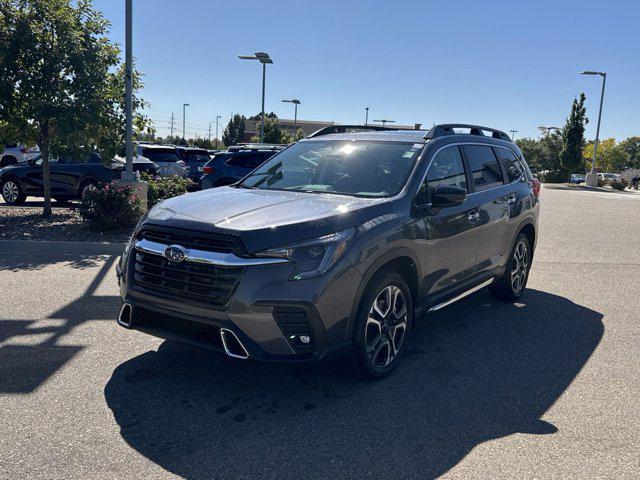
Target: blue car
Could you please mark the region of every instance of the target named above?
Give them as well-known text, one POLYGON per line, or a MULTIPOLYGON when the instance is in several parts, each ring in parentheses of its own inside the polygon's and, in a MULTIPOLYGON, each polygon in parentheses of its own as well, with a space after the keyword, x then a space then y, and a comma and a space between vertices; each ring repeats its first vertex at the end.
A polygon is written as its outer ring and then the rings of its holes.
POLYGON ((284 147, 280 146, 254 145, 256 146, 246 146, 232 147, 227 151, 216 154, 203 168, 204 174, 200 180, 200 184, 202 189, 212 188, 232 184, 240 180, 262 164, 272 156, 284 147))

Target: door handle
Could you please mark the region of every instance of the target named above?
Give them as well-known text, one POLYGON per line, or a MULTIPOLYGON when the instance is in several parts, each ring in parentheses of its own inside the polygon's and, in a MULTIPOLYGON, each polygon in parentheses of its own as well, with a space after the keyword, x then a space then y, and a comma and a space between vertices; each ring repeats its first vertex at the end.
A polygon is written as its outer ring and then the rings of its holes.
POLYGON ((469 221, 475 221, 479 219, 480 215, 477 211, 473 211, 469 212, 467 217, 469 221))

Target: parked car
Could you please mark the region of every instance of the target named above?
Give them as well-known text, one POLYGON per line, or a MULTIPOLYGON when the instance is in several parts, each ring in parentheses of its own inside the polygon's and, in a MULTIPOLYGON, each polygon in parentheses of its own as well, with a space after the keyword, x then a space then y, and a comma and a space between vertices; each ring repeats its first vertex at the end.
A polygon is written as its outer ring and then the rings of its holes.
POLYGON ((608 173, 598 173, 598 178, 601 180, 606 181, 621 180, 621 178, 622 178, 620 174, 608 173))
POLYGON ((297 362, 318 360, 337 353, 349 353, 358 372, 376 378, 389 374, 403 357, 414 321, 423 312, 438 310, 488 285, 493 296, 511 302, 523 296, 536 246, 540 183, 533 178, 521 152, 505 132, 470 125, 468 134, 455 133, 465 125, 437 125, 428 131, 389 131, 371 127, 369 132, 346 133, 346 126, 330 126, 281 151, 236 184, 172 198, 155 206, 138 226, 117 267, 123 305, 117 319, 122 326, 220 351, 233 358, 297 362))
POLYGON ((228 151, 216 154, 203 168, 203 175, 200 180, 201 189, 212 188, 231 184, 237 182, 271 157, 283 148, 282 146, 262 145, 252 145, 250 146, 231 147, 228 151))
MULTIPOLYGON (((132 160, 133 160, 133 170, 148 174, 148 175, 155 176, 159 174, 159 167, 155 163, 148 159, 144 157, 138 156, 134 156, 132 160)), ((112 168, 121 169, 126 169, 126 159, 117 155, 112 161, 112 168)))
POLYGON ((570 179, 569 177, 568 183, 579 184, 584 183, 586 180, 586 175, 584 174, 571 174, 570 179))
POLYGON ((29 147, 23 144, 6 144, 0 158, 0 168, 20 163, 23 163, 30 159, 34 158, 39 155, 40 152, 38 146, 29 147))
POLYGON ((180 160, 186 163, 187 173, 187 177, 197 184, 198 184, 200 179, 203 174, 203 168, 205 165, 211 158, 208 150, 194 147, 176 147, 176 151, 180 160))
POLYGON ((164 176, 176 176, 185 177, 187 170, 185 162, 179 159, 175 147, 162 145, 148 144, 138 144, 137 149, 137 156, 146 158, 157 165, 159 170, 159 175, 164 176))
MULTIPOLYGON (((54 199, 62 201, 81 197, 87 189, 95 187, 100 184, 108 183, 119 176, 121 170, 107 167, 102 164, 100 157, 96 154, 92 154, 81 160, 64 158, 50 160, 50 176, 51 194, 54 199)), ((27 196, 44 197, 42 158, 38 156, 24 163, 8 166, 0 170, 0 191, 5 202, 14 205, 24 203, 27 196)))

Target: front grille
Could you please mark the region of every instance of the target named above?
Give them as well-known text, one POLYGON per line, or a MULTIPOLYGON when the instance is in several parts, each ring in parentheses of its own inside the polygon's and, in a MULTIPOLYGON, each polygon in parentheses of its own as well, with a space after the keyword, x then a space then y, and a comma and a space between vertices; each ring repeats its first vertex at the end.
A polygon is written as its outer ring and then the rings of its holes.
POLYGON ((217 326, 180 318, 170 315, 150 310, 139 306, 134 306, 134 317, 135 327, 144 330, 149 330, 161 334, 174 333, 187 336, 194 340, 198 340, 213 348, 222 348, 222 343, 220 337, 220 328, 217 326))
POLYGON ((305 336, 312 338, 311 330, 308 319, 307 313, 304 309, 297 307, 288 307, 283 306, 274 308, 273 315, 278 325, 289 342, 296 352, 301 354, 310 353, 312 350, 312 343, 305 344, 301 342, 300 337, 305 336))
POLYGON ((139 232, 137 238, 167 245, 172 245, 177 244, 189 249, 197 249, 207 251, 226 253, 242 253, 243 249, 242 245, 239 239, 233 236, 217 234, 208 234, 194 231, 177 229, 151 228, 147 227, 139 232))
POLYGON ((191 302, 197 302, 218 309, 224 309, 238 284, 242 274, 242 268, 226 268, 218 266, 187 262, 175 263, 169 261, 163 256, 136 251, 133 268, 132 285, 135 290, 154 293, 191 302))

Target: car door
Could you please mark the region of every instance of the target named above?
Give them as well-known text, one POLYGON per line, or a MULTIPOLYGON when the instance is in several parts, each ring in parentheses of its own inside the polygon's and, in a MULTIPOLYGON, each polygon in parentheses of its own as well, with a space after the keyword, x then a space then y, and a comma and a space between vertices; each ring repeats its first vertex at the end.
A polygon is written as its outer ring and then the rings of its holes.
MULTIPOLYGON (((27 193, 31 193, 35 195, 42 195, 44 191, 43 181, 44 183, 43 173, 42 157, 39 157, 28 163, 28 167, 23 177, 24 186, 27 193)), ((51 192, 54 193, 56 187, 54 184, 54 169, 58 162, 57 158, 49 158, 50 182, 51 192)))
POLYGON ((453 145, 444 147, 435 153, 427 172, 421 189, 426 192, 428 208, 421 209, 424 216, 426 236, 426 286, 427 294, 435 294, 450 288, 474 274, 476 270, 476 260, 480 234, 478 218, 478 205, 473 195, 469 195, 461 205, 439 208, 429 207, 433 190, 437 185, 450 185, 468 189, 469 180, 459 146, 453 145))
POLYGON ((502 168, 490 145, 470 144, 462 147, 469 170, 472 177, 474 196, 477 200, 479 217, 480 237, 476 262, 479 270, 490 270, 503 264, 509 252, 507 245, 513 239, 509 234, 509 217, 511 192, 509 186, 505 184, 502 168))
POLYGON ((59 159, 57 163, 51 165, 51 189, 53 194, 68 196, 77 196, 79 179, 84 176, 86 168, 86 164, 82 159, 74 158, 70 156, 64 156, 59 159))

